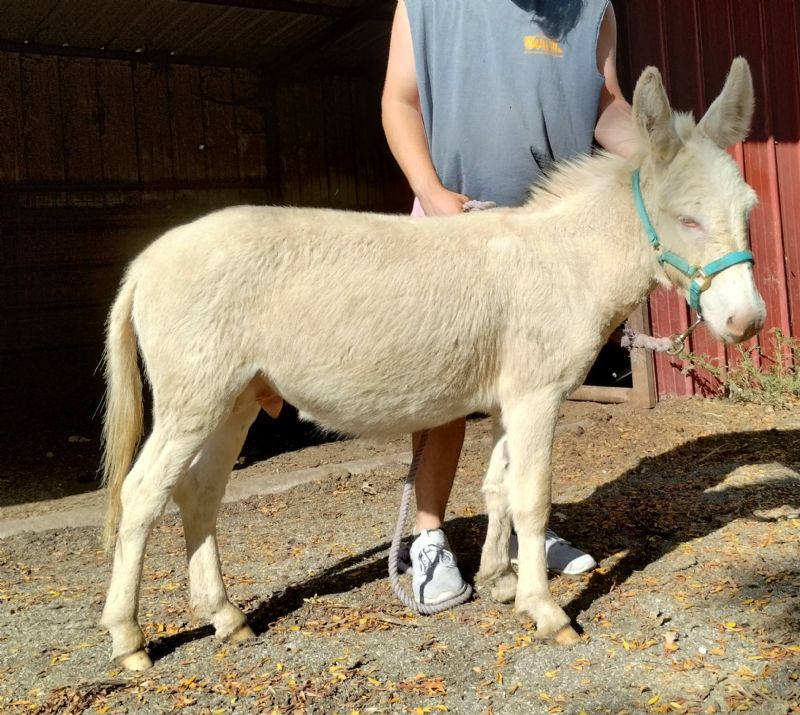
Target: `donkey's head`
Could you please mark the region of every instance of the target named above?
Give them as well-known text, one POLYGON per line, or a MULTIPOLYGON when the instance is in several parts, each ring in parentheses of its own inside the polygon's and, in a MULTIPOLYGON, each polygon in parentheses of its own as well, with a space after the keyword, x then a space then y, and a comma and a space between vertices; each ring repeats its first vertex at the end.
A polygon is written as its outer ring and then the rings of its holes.
POLYGON ((748 249, 747 220, 757 201, 755 192, 746 184, 736 164, 724 148, 744 139, 749 129, 754 107, 754 96, 749 66, 742 57, 733 62, 723 90, 697 125, 690 115, 675 113, 670 107, 658 70, 653 67, 645 69, 636 86, 633 102, 633 115, 644 142, 640 169, 634 176, 634 193, 636 197, 640 180, 644 199, 637 197, 641 217, 648 229, 650 240, 659 251, 659 260, 663 269, 659 280, 671 283, 683 292, 692 307, 703 317, 714 334, 724 342, 738 342, 753 336, 765 323, 765 305, 754 284, 751 255, 748 249))

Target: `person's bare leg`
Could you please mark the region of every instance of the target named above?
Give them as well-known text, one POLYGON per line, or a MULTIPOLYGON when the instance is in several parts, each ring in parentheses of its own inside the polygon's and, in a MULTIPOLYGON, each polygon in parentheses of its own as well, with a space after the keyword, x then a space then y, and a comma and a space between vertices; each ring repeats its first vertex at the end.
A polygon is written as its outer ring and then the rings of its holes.
MULTIPOLYGON (((409 556, 412 567, 412 585, 415 599, 420 603, 435 604, 462 597, 469 589, 458 568, 456 558, 442 529, 447 505, 463 443, 465 431, 465 419, 460 419, 452 423, 430 430, 419 465, 415 484, 417 505, 416 531, 418 535, 410 545, 409 556)), ((413 441, 416 450, 419 445, 422 434, 415 434, 413 441)))
MULTIPOLYGON (((428 436, 424 452, 417 471, 415 486, 417 508, 416 531, 441 528, 444 521, 446 508, 454 480, 465 433, 466 418, 461 418, 453 422, 430 430, 428 436)), ((414 433, 412 441, 415 450, 419 442, 421 433, 414 433)))

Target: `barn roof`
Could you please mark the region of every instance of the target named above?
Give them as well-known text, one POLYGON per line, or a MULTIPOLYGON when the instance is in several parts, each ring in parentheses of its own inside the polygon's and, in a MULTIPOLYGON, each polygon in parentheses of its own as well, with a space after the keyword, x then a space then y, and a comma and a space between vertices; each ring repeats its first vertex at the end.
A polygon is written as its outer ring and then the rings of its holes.
POLYGON ((373 58, 383 67, 395 0, 35 0, 0 0, 0 50, 45 54, 62 54, 111 58, 136 57, 146 60, 270 68, 280 71, 300 71, 311 64, 336 69, 365 68, 373 58))

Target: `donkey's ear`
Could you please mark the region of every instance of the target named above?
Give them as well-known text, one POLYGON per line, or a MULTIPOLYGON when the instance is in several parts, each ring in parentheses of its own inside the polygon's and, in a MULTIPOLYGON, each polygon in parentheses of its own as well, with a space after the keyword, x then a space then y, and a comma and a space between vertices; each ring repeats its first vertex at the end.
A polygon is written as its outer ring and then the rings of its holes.
POLYGON ((672 123, 672 111, 664 89, 660 73, 656 67, 647 67, 640 76, 635 88, 632 106, 634 119, 655 157, 665 163, 670 161, 681 147, 681 141, 672 123))
POLYGON ((737 57, 733 62, 722 91, 712 104, 698 125, 698 129, 723 149, 745 139, 749 131, 754 110, 754 93, 751 73, 747 61, 742 57, 737 57))

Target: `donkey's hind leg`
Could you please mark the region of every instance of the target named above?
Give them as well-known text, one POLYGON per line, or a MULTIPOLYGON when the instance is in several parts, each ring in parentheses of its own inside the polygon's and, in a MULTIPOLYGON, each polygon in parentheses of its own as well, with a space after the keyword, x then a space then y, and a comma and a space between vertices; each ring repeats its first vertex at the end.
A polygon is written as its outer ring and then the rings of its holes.
POLYGON ((122 511, 118 531, 111 579, 101 622, 109 631, 112 637, 112 659, 131 670, 143 670, 153 665, 144 649, 144 636, 137 622, 139 591, 146 542, 156 521, 162 513, 175 485, 199 450, 207 434, 197 429, 183 431, 167 430, 156 425, 121 488, 122 511))
POLYGON ((493 419, 493 448, 489 464, 482 488, 488 516, 487 532, 482 551, 480 568, 476 579, 491 587, 491 595, 494 600, 505 603, 513 601, 516 594, 517 576, 510 564, 509 545, 512 523, 506 480, 507 480, 509 459, 505 434, 499 419, 496 415, 493 419))
POLYGON ((185 535, 189 568, 190 602, 194 616, 208 620, 213 624, 217 638, 225 640, 240 640, 254 636, 244 614, 229 601, 222 577, 216 537, 216 525, 217 515, 231 469, 240 451, 248 430, 260 408, 254 399, 236 408, 227 421, 212 434, 184 477, 178 484, 173 495, 181 510, 185 535))

